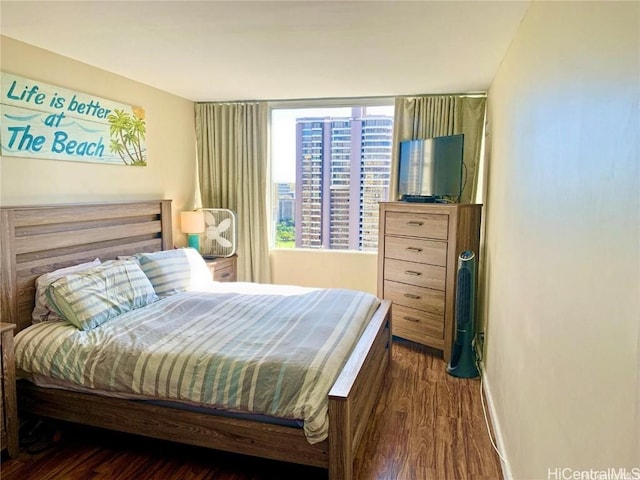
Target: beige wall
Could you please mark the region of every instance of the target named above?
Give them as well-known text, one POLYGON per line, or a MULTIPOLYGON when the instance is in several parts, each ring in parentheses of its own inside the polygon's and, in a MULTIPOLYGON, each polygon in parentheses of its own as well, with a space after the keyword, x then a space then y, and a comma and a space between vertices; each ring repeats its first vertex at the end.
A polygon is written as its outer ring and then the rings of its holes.
POLYGON ((1 157, 0 162, 0 204, 5 205, 19 205, 103 201, 112 201, 167 198, 173 200, 174 226, 174 238, 177 244, 185 244, 184 236, 179 231, 179 219, 176 215, 184 208, 193 208, 195 176, 195 147, 194 104, 190 101, 114 74, 5 37, 0 37, 0 67, 2 71, 102 97, 123 103, 142 106, 146 112, 148 167, 132 167, 11 157, 1 157))
POLYGON ((377 255, 370 253, 323 250, 287 249, 277 249, 270 252, 273 283, 278 284, 333 288, 348 288, 376 294, 377 283, 377 255))
POLYGON ((486 247, 487 295, 484 314, 488 323, 485 366, 502 442, 515 479, 548 479, 548 468, 599 469, 610 467, 640 467, 640 295, 639 172, 640 4, 636 2, 533 2, 488 92, 490 148, 486 247))

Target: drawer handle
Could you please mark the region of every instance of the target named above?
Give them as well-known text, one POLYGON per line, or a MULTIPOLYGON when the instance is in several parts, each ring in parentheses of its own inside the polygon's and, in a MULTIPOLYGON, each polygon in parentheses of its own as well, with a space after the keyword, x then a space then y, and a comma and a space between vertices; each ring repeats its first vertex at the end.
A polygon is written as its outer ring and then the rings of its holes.
POLYGON ((424 224, 424 222, 416 221, 411 221, 407 222, 407 225, 412 226, 417 226, 417 227, 425 225, 424 224))
POLYGON ((414 294, 406 293, 403 295, 408 298, 417 300, 421 298, 420 296, 414 294))
POLYGON ((220 276, 221 278, 225 278, 230 276, 232 274, 228 272, 224 272, 226 273, 222 273, 220 276))
POLYGON ((416 318, 408 316, 404 316, 403 319, 409 321, 417 323, 421 322, 420 321, 420 320, 416 318))
POLYGON ((406 250, 412 252, 414 252, 418 253, 423 251, 423 249, 422 248, 412 247, 406 247, 406 250))
POLYGON ((405 274, 415 276, 419 276, 423 274, 421 272, 413 271, 407 270, 409 271, 405 271, 405 274))

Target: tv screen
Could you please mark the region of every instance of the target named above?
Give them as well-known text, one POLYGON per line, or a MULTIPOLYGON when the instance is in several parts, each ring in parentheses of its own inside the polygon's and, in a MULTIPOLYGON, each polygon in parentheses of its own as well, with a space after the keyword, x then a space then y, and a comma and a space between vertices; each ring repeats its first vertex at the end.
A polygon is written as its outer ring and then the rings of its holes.
POLYGON ((419 199, 435 199, 447 196, 460 197, 462 190, 463 155, 464 134, 436 137, 427 139, 409 140, 400 143, 400 151, 398 192, 404 200, 419 199))

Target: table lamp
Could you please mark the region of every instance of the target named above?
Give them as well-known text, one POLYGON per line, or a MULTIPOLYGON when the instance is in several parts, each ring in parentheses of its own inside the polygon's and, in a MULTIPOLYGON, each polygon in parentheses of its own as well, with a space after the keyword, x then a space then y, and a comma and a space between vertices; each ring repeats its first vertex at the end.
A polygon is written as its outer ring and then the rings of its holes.
POLYGON ((199 234, 205 232, 205 225, 203 212, 199 210, 195 210, 193 211, 187 211, 181 212, 181 231, 187 234, 188 246, 193 248, 199 251, 199 234))

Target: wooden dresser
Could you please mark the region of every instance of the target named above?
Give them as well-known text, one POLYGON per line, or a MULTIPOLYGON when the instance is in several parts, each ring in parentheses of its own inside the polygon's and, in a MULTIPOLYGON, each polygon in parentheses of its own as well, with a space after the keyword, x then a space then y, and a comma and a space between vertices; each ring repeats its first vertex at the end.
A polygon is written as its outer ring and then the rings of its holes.
POLYGON ((473 250, 478 256, 482 204, 429 204, 398 202, 380 203, 378 261, 378 294, 380 298, 392 300, 392 329, 393 335, 423 344, 443 351, 444 360, 448 362, 450 358, 455 327, 455 294, 458 257, 462 251, 473 250))
POLYGON ((224 282, 235 282, 237 279, 237 254, 230 257, 219 257, 205 260, 211 271, 215 281, 224 282))
POLYGON ((0 323, 0 349, 1 353, 0 358, 1 365, 0 372, 0 411, 2 417, 0 423, 0 450, 7 449, 10 457, 15 457, 18 453, 18 416, 16 400, 16 388, 13 331, 16 325, 7 323, 0 323))

